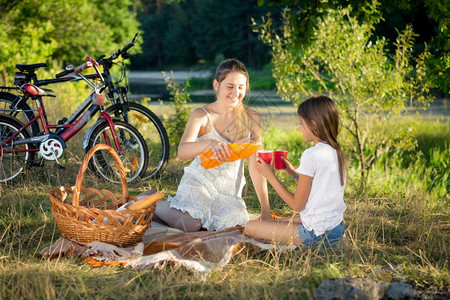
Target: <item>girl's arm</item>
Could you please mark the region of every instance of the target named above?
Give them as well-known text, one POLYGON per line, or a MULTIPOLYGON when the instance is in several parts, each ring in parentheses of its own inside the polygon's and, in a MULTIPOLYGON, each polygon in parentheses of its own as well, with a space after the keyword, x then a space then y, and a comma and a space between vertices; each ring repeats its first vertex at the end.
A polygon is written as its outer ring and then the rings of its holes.
MULTIPOLYGON (((257 170, 257 163, 256 161, 257 153, 256 153, 249 157, 248 164, 250 176, 258 198, 261 208, 261 220, 272 220, 270 211, 270 207, 267 186, 267 181, 257 170)), ((261 122, 258 114, 254 110, 248 109, 249 116, 252 121, 251 140, 257 143, 261 143, 261 122)))
POLYGON ((183 160, 187 159, 191 159, 199 155, 204 152, 210 148, 216 153, 220 151, 224 155, 230 155, 229 150, 227 145, 222 141, 215 139, 210 139, 202 141, 196 141, 196 140, 200 133, 202 127, 206 127, 208 120, 206 114, 203 110, 198 108, 193 111, 188 121, 187 122, 185 130, 179 144, 178 149, 178 158, 183 160))
POLYGON ((269 182, 273 187, 278 194, 289 207, 296 211, 300 211, 304 209, 311 189, 312 178, 306 175, 300 174, 298 177, 296 192, 292 193, 288 190, 282 184, 275 175, 273 171, 273 167, 265 162, 264 160, 258 157, 257 160, 257 169, 269 182))
POLYGON ((281 160, 285 163, 286 167, 284 170, 286 174, 292 178, 297 182, 298 182, 299 177, 298 177, 299 175, 296 170, 295 168, 290 161, 282 156, 281 155, 281 160))

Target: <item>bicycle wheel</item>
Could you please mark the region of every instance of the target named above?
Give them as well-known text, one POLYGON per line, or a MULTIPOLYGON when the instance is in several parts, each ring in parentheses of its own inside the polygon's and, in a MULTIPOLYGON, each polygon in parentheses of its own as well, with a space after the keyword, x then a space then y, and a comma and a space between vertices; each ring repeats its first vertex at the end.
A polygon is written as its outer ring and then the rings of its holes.
MULTIPOLYGON (((26 103, 22 103, 17 110, 12 110, 11 107, 12 103, 17 100, 19 96, 9 93, 5 92, 0 92, 0 113, 14 117, 24 124, 28 123, 31 120, 36 116, 30 106, 26 103)), ((39 126, 37 122, 34 122, 31 126, 32 134, 36 136, 39 132, 39 126)))
POLYGON ((169 157, 170 148, 169 141, 165 128, 157 116, 149 109, 138 103, 130 102, 126 104, 114 104, 106 109, 107 113, 115 117, 119 117, 126 122, 130 124, 137 129, 144 139, 148 149, 148 164, 147 171, 140 177, 144 180, 158 176, 166 167, 169 157), (125 120, 122 107, 128 105, 128 121, 125 120))
MULTIPOLYGON (((0 168, 0 182, 2 183, 14 180, 22 173, 25 168, 32 160, 34 153, 32 152, 24 152, 24 150, 30 149, 30 144, 15 145, 14 141, 31 137, 25 129, 15 137, 13 141, 0 148, 0 159, 1 163, 0 168), (18 150, 20 152, 10 152, 18 150)), ((8 116, 0 116, 0 134, 1 144, 15 133, 23 126, 18 120, 8 116)))
MULTIPOLYGON (((120 121, 114 121, 115 131, 119 141, 122 151, 119 155, 125 168, 129 170, 127 173, 127 182, 131 183, 140 177, 146 171, 148 160, 148 151, 144 140, 139 132, 130 125, 120 121)), ((116 164, 111 156, 103 150, 95 152, 89 163, 89 168, 93 171, 100 177, 114 183, 120 184, 121 181, 116 164)), ((102 122, 94 129, 89 139, 88 145, 86 149, 86 153, 97 144, 110 144, 116 151, 108 123, 102 122)))

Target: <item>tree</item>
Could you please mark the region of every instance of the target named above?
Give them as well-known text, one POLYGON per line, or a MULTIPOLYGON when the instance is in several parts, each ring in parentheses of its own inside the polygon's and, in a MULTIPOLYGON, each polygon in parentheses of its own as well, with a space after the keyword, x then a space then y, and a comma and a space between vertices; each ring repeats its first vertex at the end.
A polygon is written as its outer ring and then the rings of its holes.
POLYGON ((131 10, 131 0, 123 1, 119 0, 97 1, 81 0, 27 0, 25 1, 12 1, 0 4, 0 13, 2 38, 0 40, 0 64, 4 69, 4 73, 12 74, 16 63, 30 63, 49 62, 56 59, 60 62, 76 64, 81 63, 86 56, 98 56, 102 54, 107 54, 120 48, 130 41, 138 29, 139 24, 136 19, 135 13, 131 10))
MULTIPOLYGON (((436 91, 448 97, 450 90, 450 45, 448 21, 450 7, 446 1, 436 0, 418 0, 414 1, 396 0, 380 1, 378 13, 384 15, 385 21, 375 24, 374 35, 395 40, 398 30, 404 30, 407 24, 412 24, 414 29, 419 35, 414 46, 417 53, 421 53, 427 44, 432 55, 425 61, 430 70, 428 75, 436 91)), ((325 17, 328 12, 345 7, 349 7, 349 14, 357 18, 359 22, 369 21, 373 16, 367 13, 366 0, 335 0, 321 1, 299 0, 257 0, 259 5, 268 4, 290 9, 289 20, 292 34, 291 38, 293 43, 305 45, 310 42, 318 25, 316 20, 325 17)), ((393 47, 388 46, 390 51, 396 51, 393 47)))
POLYGON ((415 104, 426 108, 431 98, 426 96, 430 85, 427 79, 424 60, 430 55, 427 50, 415 59, 412 56, 415 35, 409 26, 397 36, 395 53, 392 57, 386 52, 387 43, 386 39, 373 37, 374 27, 381 17, 376 3, 366 8, 373 18, 361 23, 357 18, 350 14, 351 7, 329 11, 317 20, 317 28, 313 33, 310 43, 300 44, 292 40, 294 32, 289 8, 285 10, 283 18, 284 22, 281 33, 276 32, 272 27, 270 18, 264 19, 264 23, 255 27, 263 41, 271 46, 273 70, 278 92, 284 100, 299 103, 308 95, 319 93, 325 93, 335 100, 342 113, 344 127, 352 137, 352 143, 345 145, 359 162, 362 187, 366 182, 370 168, 379 155, 396 149, 405 150, 414 148, 414 142, 407 133, 397 130, 395 119, 404 111, 412 96, 415 104))
MULTIPOLYGON (((267 6, 257 6, 256 2, 248 1, 232 0, 225 2, 210 0, 191 0, 189 1, 168 1, 164 3, 160 2, 159 5, 146 1, 139 12, 138 17, 141 22, 145 31, 144 46, 144 53, 133 60, 133 67, 138 68, 158 67, 170 65, 192 66, 200 62, 213 63, 216 57, 222 56, 238 58, 245 62, 249 68, 259 68, 266 64, 270 59, 268 47, 259 41, 257 36, 251 28, 251 18, 263 15, 269 10, 267 6)), ((275 13, 281 9, 275 7, 270 10, 275 13)))

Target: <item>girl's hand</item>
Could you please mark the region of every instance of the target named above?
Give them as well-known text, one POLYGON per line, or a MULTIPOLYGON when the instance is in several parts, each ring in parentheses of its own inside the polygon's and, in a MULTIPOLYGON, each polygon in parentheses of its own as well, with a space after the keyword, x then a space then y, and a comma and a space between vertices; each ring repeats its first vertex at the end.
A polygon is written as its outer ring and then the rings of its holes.
POLYGON ((286 166, 287 167, 283 170, 285 171, 287 175, 291 177, 297 173, 296 169, 295 168, 288 159, 281 156, 281 158, 285 164, 286 166))
POLYGON ((228 161, 228 157, 232 154, 231 153, 228 147, 227 143, 217 139, 214 139, 210 140, 210 148, 213 152, 214 154, 214 158, 215 158, 220 161, 224 162, 228 161))
POLYGON ((267 179, 272 176, 274 176, 274 168, 273 163, 274 165, 274 161, 272 158, 271 164, 269 164, 263 159, 257 155, 256 158, 256 168, 260 174, 266 178, 267 179))

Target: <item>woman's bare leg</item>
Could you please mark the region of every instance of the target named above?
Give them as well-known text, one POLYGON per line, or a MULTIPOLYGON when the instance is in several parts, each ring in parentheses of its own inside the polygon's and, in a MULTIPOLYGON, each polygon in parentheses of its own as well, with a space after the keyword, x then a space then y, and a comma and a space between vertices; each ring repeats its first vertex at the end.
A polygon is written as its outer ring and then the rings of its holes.
POLYGON ((165 201, 160 201, 156 203, 155 215, 159 218, 165 222, 170 226, 187 232, 192 232, 199 231, 202 227, 201 220, 192 218, 188 212, 183 212, 179 210, 170 207, 169 202, 165 201))
POLYGON ((264 221, 260 220, 254 220, 247 222, 244 232, 244 234, 250 237, 261 240, 272 242, 277 242, 285 244, 291 244, 302 245, 298 232, 299 223, 288 222, 264 221))
POLYGON ((290 217, 286 217, 280 218, 274 221, 283 222, 288 222, 288 223, 290 222, 300 224, 302 224, 302 222, 301 218, 297 215, 296 216, 290 217))

